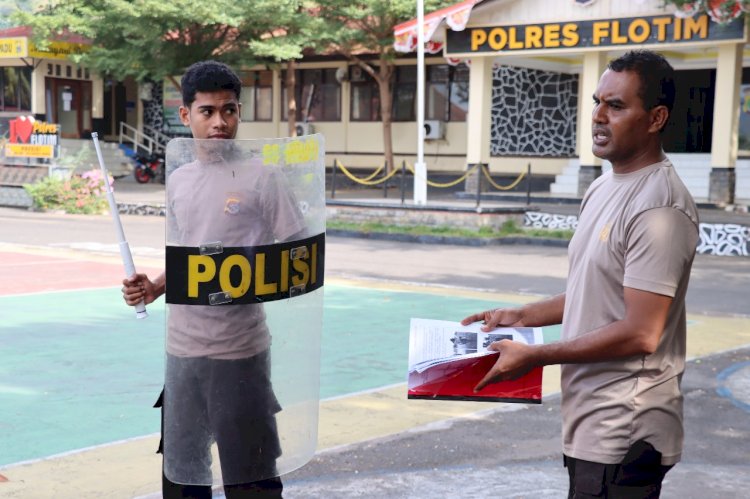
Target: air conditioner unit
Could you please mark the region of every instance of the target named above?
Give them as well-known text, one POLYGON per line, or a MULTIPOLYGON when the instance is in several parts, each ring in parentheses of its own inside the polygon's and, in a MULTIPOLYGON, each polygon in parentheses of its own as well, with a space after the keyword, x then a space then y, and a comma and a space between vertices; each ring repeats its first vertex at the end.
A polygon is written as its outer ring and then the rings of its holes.
POLYGON ((314 133, 314 129, 312 124, 310 123, 299 123, 297 124, 296 125, 296 135, 299 136, 309 135, 314 133))
POLYGON ((424 138, 427 140, 432 140, 443 139, 445 134, 445 129, 444 122, 437 120, 425 120, 424 125, 424 138))

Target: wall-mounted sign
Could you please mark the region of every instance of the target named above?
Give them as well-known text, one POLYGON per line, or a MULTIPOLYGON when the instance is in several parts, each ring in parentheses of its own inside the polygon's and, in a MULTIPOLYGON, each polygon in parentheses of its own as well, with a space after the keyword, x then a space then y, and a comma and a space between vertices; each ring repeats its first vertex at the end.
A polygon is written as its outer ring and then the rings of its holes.
POLYGON ((60 125, 37 121, 32 116, 22 116, 9 121, 9 132, 8 141, 5 145, 4 153, 6 157, 25 158, 54 158, 58 149, 60 130, 60 125))
POLYGON ((579 21, 563 23, 551 23, 505 26, 475 27, 459 32, 447 30, 445 55, 453 55, 473 53, 511 53, 531 51, 586 48, 654 45, 673 43, 683 43, 733 41, 740 42, 746 40, 744 15, 725 25, 710 22, 707 14, 689 18, 681 18, 670 15, 579 21))
POLYGON ((0 58, 8 58, 29 57, 51 59, 58 59, 62 60, 67 59, 72 55, 77 55, 82 54, 90 50, 90 45, 79 43, 74 43, 62 41, 50 41, 47 48, 43 50, 37 47, 26 37, 11 37, 9 38, 0 38, 0 58))
POLYGON ((24 37, 15 37, 11 38, 0 38, 0 58, 8 58, 27 57, 28 51, 27 39, 24 37))

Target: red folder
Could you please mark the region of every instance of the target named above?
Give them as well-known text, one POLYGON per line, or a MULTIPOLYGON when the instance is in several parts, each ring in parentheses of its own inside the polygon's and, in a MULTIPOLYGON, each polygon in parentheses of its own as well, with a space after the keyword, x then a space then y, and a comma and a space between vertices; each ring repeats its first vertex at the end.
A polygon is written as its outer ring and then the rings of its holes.
POLYGON ((514 380, 495 383, 488 385, 479 392, 474 394, 473 389, 492 367, 498 358, 499 353, 495 352, 481 357, 461 358, 430 367, 421 372, 411 371, 408 378, 408 399, 460 400, 525 403, 541 404, 543 367, 536 367, 523 376, 514 380))

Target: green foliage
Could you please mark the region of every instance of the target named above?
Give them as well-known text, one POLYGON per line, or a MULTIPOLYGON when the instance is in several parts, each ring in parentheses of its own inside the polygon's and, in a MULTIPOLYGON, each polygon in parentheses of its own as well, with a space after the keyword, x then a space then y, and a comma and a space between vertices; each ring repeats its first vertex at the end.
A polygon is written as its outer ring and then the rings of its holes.
MULTIPOLYGON (((316 2, 320 7, 320 15, 326 22, 320 35, 344 55, 352 54, 361 49, 381 55, 381 60, 392 61, 395 57, 393 46, 393 28, 400 23, 416 18, 416 0, 361 0, 357 1, 335 0, 320 0, 316 2)), ((456 0, 424 0, 424 8, 425 14, 453 4, 456 0)))
POLYGON ((509 219, 502 224, 500 228, 496 229, 492 227, 482 227, 476 230, 442 226, 408 225, 409 226, 385 224, 380 222, 373 222, 357 223, 338 220, 327 220, 328 229, 334 229, 370 233, 405 234, 420 236, 424 235, 488 239, 514 236, 548 238, 568 240, 572 238, 573 231, 567 230, 528 229, 519 226, 515 220, 509 219))
POLYGON ((32 0, 0 0, 0 29, 1 29, 13 26, 12 17, 17 11, 25 11, 30 12, 32 9, 32 0))
POLYGON ((311 44, 311 17, 300 13, 302 6, 302 0, 173 0, 166 2, 159 0, 65 0, 52 3, 33 13, 17 12, 14 17, 15 23, 33 26, 35 42, 44 47, 52 37, 73 33, 92 39, 94 43, 90 51, 74 58, 78 62, 94 69, 98 72, 120 80, 129 76, 141 81, 147 78, 157 80, 181 74, 187 66, 199 60, 212 59, 220 60, 238 68, 261 63, 270 63, 301 57, 303 48, 311 44))
POLYGON ((60 210, 72 214, 100 214, 106 211, 108 206, 103 175, 99 170, 91 170, 79 175, 74 175, 69 178, 47 177, 34 184, 27 184, 23 186, 26 191, 32 199, 34 208, 45 211, 60 210))

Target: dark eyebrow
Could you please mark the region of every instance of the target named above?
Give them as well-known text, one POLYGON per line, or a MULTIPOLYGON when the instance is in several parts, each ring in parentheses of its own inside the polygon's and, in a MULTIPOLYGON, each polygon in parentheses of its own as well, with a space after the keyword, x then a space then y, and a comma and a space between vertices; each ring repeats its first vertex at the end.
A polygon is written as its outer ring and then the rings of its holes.
POLYGON ((595 94, 594 93, 592 97, 594 101, 598 102, 603 100, 608 106, 612 106, 623 107, 625 106, 625 102, 618 98, 608 99, 601 99, 595 94))
POLYGON ((624 107, 625 105, 624 101, 620 99, 614 98, 615 99, 611 99, 605 100, 605 103, 610 106, 624 107))
MULTIPOLYGON (((200 110, 212 110, 216 109, 216 106, 210 105, 202 105, 197 107, 200 110)), ((237 108, 238 104, 233 102, 225 104, 221 107, 222 109, 231 108, 237 108)))

